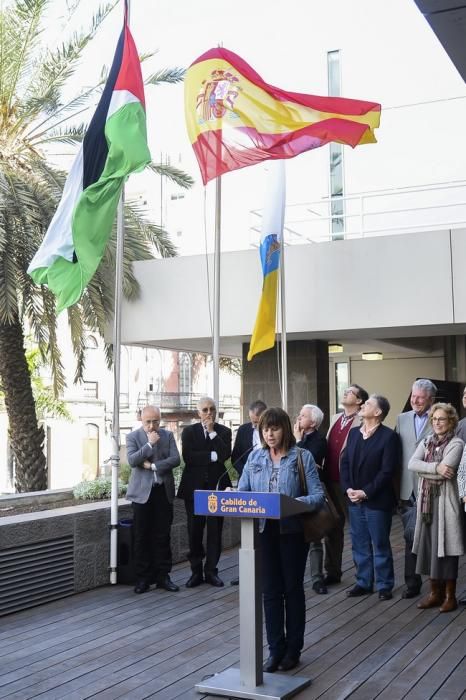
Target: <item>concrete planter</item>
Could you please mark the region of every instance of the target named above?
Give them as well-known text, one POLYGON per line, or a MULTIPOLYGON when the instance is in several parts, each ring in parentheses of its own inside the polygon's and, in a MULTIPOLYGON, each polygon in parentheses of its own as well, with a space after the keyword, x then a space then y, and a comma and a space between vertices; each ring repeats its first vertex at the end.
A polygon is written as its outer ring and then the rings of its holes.
MULTIPOLYGON (((0 518, 0 615, 53 599, 95 588, 109 583, 109 548, 110 500, 0 518)), ((174 563, 184 561, 188 550, 186 518, 183 501, 175 500, 174 522, 172 529, 172 547, 174 563)), ((240 523, 232 519, 225 519, 223 540, 225 549, 238 545, 240 537, 240 523)), ((131 504, 124 499, 119 499, 119 519, 130 519, 132 515, 131 504)))

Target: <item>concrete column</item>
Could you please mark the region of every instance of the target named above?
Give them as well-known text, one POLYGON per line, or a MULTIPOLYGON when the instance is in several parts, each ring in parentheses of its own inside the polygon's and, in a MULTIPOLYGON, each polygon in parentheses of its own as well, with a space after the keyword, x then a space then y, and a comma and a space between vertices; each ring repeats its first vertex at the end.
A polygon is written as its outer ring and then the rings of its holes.
MULTIPOLYGON (((328 349, 327 341, 311 340, 287 341, 288 367, 288 413, 293 421, 303 404, 310 403, 318 405, 323 411, 325 415, 325 421, 321 429, 325 430, 329 419, 329 372, 328 349)), ((278 373, 278 359, 280 355, 280 343, 276 344, 274 349, 256 355, 251 362, 247 362, 247 355, 250 345, 246 342, 243 346, 243 367, 242 390, 243 421, 247 421, 248 406, 254 400, 261 399, 269 406, 281 406, 281 397, 278 373)))
POLYGON ((459 335, 455 336, 444 336, 444 357, 445 379, 451 381, 457 381, 461 383, 466 383, 466 339, 464 335, 459 335))

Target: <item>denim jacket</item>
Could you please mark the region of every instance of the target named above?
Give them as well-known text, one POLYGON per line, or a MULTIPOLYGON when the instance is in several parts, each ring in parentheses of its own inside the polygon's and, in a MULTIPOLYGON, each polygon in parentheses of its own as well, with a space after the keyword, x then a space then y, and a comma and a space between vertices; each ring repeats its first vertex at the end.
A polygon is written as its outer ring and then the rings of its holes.
MULTIPOLYGON (((278 492, 305 502, 317 509, 324 503, 324 495, 312 454, 306 450, 301 450, 302 459, 308 492, 308 496, 302 496, 297 462, 298 448, 294 445, 286 455, 281 458, 280 464, 278 492)), ((273 466, 269 451, 263 448, 251 452, 238 484, 238 491, 247 491, 268 492, 273 466)), ((289 533, 298 532, 302 529, 298 518, 294 516, 280 520, 280 533, 289 533)), ((265 525, 265 519, 259 519, 259 531, 263 532, 265 525)))

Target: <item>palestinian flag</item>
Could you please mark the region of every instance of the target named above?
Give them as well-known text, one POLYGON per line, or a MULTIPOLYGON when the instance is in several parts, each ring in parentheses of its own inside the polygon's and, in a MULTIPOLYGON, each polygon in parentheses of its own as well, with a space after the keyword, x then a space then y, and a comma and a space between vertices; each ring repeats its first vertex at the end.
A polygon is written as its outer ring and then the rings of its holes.
POLYGON ((79 301, 84 289, 92 278, 102 258, 111 233, 123 184, 130 173, 142 170, 151 159, 147 144, 144 90, 138 53, 129 29, 126 11, 124 25, 116 50, 110 74, 99 103, 66 181, 61 201, 40 247, 28 268, 28 272, 37 284, 46 284, 57 297, 57 312, 79 301))

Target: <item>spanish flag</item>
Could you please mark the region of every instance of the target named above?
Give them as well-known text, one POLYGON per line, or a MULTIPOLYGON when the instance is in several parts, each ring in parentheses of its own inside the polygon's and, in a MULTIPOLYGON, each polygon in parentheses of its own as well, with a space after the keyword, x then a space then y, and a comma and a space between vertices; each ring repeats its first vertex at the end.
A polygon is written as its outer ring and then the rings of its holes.
POLYGON ((127 5, 125 1, 124 25, 119 39, 110 73, 100 100, 64 186, 63 195, 41 245, 27 271, 37 284, 46 284, 57 297, 57 312, 79 301, 84 289, 92 278, 104 254, 112 229, 123 184, 130 173, 142 170, 151 160, 147 142, 144 90, 138 53, 127 23, 127 5))
POLYGON ((240 56, 221 47, 209 50, 192 63, 185 76, 185 114, 188 132, 199 164, 204 184, 227 172, 252 165, 268 159, 287 159, 333 141, 352 146, 375 142, 374 129, 379 126, 381 106, 377 103, 336 97, 322 97, 286 91, 268 84, 240 56))
POLYGON ((281 161, 271 164, 269 169, 265 204, 263 213, 261 235, 260 252, 263 275, 263 288, 247 359, 250 361, 254 355, 273 347, 275 343, 277 296, 280 261, 280 249, 283 232, 285 205, 285 163, 281 161))

